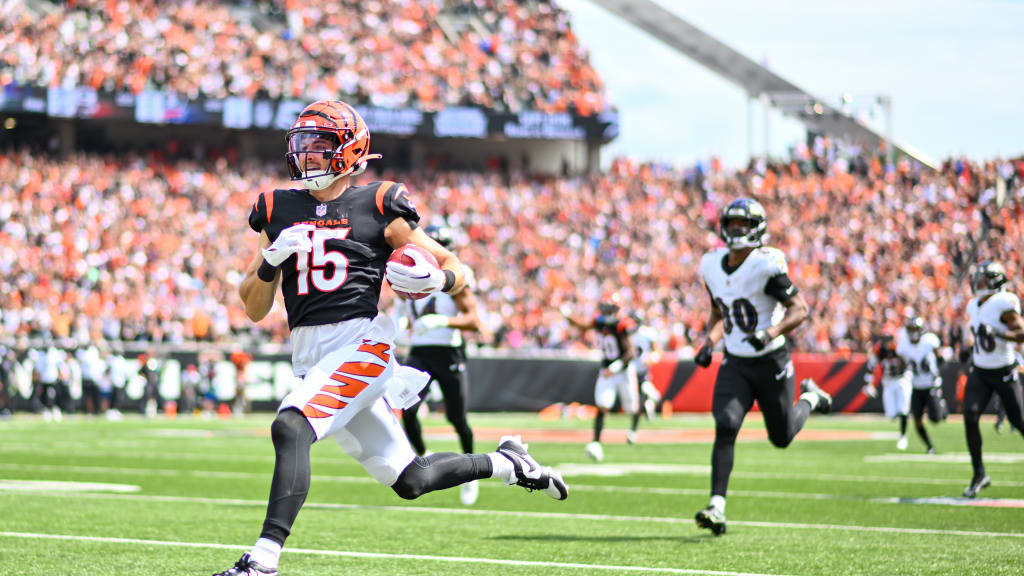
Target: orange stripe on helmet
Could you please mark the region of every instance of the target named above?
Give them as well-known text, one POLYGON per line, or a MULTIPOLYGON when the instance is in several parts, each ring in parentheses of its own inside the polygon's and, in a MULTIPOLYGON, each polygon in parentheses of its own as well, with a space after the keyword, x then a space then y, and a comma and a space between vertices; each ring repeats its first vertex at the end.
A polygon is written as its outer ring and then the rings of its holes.
POLYGON ((323 412, 319 410, 311 405, 307 404, 302 410, 302 412, 307 418, 316 419, 321 418, 325 418, 331 416, 331 414, 323 412))
POLYGON ((387 353, 390 349, 390 345, 383 343, 375 343, 371 341, 364 340, 362 345, 356 350, 362 352, 366 352, 374 355, 385 362, 389 362, 391 356, 387 353))
POLYGON ((345 407, 348 403, 331 396, 324 394, 316 394, 309 402, 306 406, 313 405, 333 409, 339 409, 345 407))

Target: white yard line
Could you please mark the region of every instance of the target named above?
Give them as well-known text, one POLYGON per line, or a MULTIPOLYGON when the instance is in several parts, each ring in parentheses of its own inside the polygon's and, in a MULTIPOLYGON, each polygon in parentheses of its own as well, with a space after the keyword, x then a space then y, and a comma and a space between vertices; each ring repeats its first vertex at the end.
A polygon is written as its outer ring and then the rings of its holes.
MULTIPOLYGON (((306 502, 303 508, 382 512, 444 514, 470 516, 500 516, 532 518, 632 522, 692 525, 694 521, 690 517, 631 516, 499 510, 413 506, 364 505, 351 504, 306 502)), ((1024 532, 992 532, 892 527, 876 527, 848 525, 746 521, 729 520, 730 525, 756 527, 854 531, 867 532, 961 536, 1024 538, 1024 532)), ((88 493, 59 493, 35 492, 31 496, 67 497, 79 500, 86 499, 165 502, 178 503, 266 507, 266 500, 229 499, 175 496, 88 493)), ((18 494, 22 499, 27 494, 18 494)), ((0 496, 5 494, 0 490, 0 496)))
MULTIPOLYGON (((268 472, 247 472, 132 468, 95 466, 14 464, 0 463, 0 470, 56 472, 68 472, 104 475, 108 474, 142 476, 216 478, 265 481, 270 477, 268 472)), ((604 485, 592 485, 570 482, 570 488, 576 491, 660 495, 669 496, 705 496, 708 489, 673 488, 638 486, 604 485)), ((751 490, 730 490, 732 495, 781 499, 816 500, 847 500, 876 501, 882 503, 898 503, 898 499, 865 497, 836 494, 751 490)), ((319 483, 364 484, 378 484, 375 480, 366 476, 312 475, 312 481, 319 483)), ((501 485, 484 483, 482 487, 500 489, 501 485)), ((957 482, 958 487, 963 482, 957 482)), ((1001 485, 1008 484, 1000 481, 1001 485)))
MULTIPOLYGON (((956 486, 963 486, 970 478, 950 478, 828 474, 812 473, 782 473, 734 471, 731 476, 735 478, 784 480, 809 480, 831 482, 865 483, 875 485, 883 483, 956 486)), ((268 477, 270 473, 218 472, 148 468, 66 465, 33 465, 0 463, 0 469, 18 469, 48 471, 57 471, 61 470, 94 473, 115 472, 121 474, 145 475, 150 469, 154 475, 178 476, 210 476, 245 478, 256 477, 263 478, 268 477)), ((710 476, 710 467, 702 465, 682 466, 673 467, 673 473, 684 476, 710 476)), ((329 482, 333 481, 374 483, 369 477, 362 477, 327 475, 313 475, 313 480, 329 482)), ((997 484, 1002 487, 1024 487, 1024 481, 1007 480, 1000 478, 997 484)), ((260 461, 273 462, 273 456, 260 461)), ((206 460, 217 460, 212 454, 206 460)), ((559 465, 555 465, 554 469, 560 469, 559 465)), ((318 457, 317 462, 325 461, 318 457)), ((337 460, 333 462, 346 462, 343 460, 337 460)), ((732 491, 735 495, 741 492, 732 491)))
MULTIPOLYGON (((621 572, 723 576, 778 576, 778 575, 725 571, 614 565, 502 559, 474 557, 440 556, 413 554, 401 554, 294 548, 288 547, 286 553, 340 557, 427 561, 470 564, 481 564, 520 567, 554 568, 588 570, 607 570, 621 572)), ((252 546, 206 543, 151 540, 126 538, 10 532, 0 532, 0 537, 91 542, 140 545, 237 550, 248 551, 252 546)))

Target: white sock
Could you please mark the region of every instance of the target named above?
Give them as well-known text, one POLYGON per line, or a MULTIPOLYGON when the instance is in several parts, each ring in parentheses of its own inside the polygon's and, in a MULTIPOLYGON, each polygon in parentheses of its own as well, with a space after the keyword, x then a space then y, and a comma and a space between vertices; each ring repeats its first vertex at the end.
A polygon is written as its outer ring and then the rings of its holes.
POLYGON ((251 558, 256 562, 268 568, 276 569, 278 565, 280 555, 282 550, 282 546, 274 541, 266 538, 259 538, 250 552, 251 558))
POLYGON ((818 395, 813 393, 808 392, 800 395, 800 400, 807 401, 810 405, 811 411, 814 411, 817 407, 820 399, 818 395))
POLYGON ((511 484, 515 483, 515 471, 513 463, 506 457, 496 452, 487 454, 492 466, 492 478, 499 478, 507 484, 511 484))
POLYGON ((710 505, 724 514, 726 505, 726 500, 724 496, 717 495, 713 495, 710 499, 710 505))

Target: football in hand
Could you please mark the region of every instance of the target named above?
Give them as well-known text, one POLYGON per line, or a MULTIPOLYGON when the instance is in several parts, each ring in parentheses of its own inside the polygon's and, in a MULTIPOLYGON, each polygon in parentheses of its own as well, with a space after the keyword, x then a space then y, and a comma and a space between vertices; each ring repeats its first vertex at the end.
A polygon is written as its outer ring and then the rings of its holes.
MULTIPOLYGON (((394 262, 409 266, 414 266, 415 262, 408 252, 415 251, 423 257, 428 263, 436 268, 440 268, 436 259, 430 252, 423 248, 414 244, 406 244, 398 249, 394 250, 388 260, 390 262, 394 262)), ((430 293, 412 293, 400 291, 392 287, 393 291, 402 298, 413 300, 417 300, 430 295, 430 293)))

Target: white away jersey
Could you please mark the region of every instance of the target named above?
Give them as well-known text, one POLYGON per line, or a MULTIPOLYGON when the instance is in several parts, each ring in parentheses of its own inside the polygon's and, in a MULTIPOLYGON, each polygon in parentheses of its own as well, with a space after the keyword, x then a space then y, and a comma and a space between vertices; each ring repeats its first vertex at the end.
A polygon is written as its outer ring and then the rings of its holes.
MULTIPOLYGON (((443 292, 437 292, 429 296, 418 300, 407 300, 402 302, 402 313, 408 318, 410 327, 414 327, 415 319, 428 314, 438 314, 450 317, 459 316, 459 310, 452 296, 443 292)), ((440 346, 461 347, 463 342, 460 330, 447 327, 442 327, 423 332, 412 331, 411 346, 440 346)), ((474 277, 470 267, 463 265, 466 282, 466 289, 471 289, 474 282, 474 277)))
POLYGON ((912 381, 914 388, 931 388, 938 373, 937 353, 941 345, 939 338, 933 333, 924 333, 916 344, 912 343, 907 336, 905 331, 901 331, 897 352, 906 361, 912 374, 912 381))
POLYGON ((1014 343, 996 336, 994 332, 1004 332, 1009 328, 1002 322, 1001 317, 1008 309, 1021 313, 1020 299, 1013 293, 1002 291, 991 295, 984 303, 979 305, 980 298, 975 298, 970 301, 967 307, 970 329, 974 337, 972 361, 975 366, 986 369, 1003 368, 1014 364, 1016 359, 1014 343))
POLYGON ((637 328, 632 337, 632 340, 637 352, 636 357, 637 361, 642 362, 647 362, 653 347, 654 342, 658 339, 658 333, 654 328, 646 325, 642 325, 637 328))
MULTIPOLYGON (((705 254, 701 261, 700 270, 703 280, 722 316, 725 330, 725 348, 730 355, 745 357, 758 357, 779 349, 785 345, 785 337, 780 335, 759 352, 743 339, 758 330, 765 329, 780 322, 784 316, 784 307, 778 299, 766 292, 770 280, 779 276, 788 274, 788 266, 782 252, 776 248, 762 247, 754 249, 739 267, 730 273, 725 268, 729 249, 724 247, 705 254)), ((795 293, 795 289, 790 288, 790 297, 795 293)))

